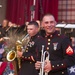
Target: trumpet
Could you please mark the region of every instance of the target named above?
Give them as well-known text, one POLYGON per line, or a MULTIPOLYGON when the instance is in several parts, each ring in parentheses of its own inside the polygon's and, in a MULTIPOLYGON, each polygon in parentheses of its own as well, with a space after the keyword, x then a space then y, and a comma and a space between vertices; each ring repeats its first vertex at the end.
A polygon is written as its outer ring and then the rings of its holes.
MULTIPOLYGON (((45 60, 49 60, 49 56, 50 56, 48 51, 44 51, 44 45, 42 45, 41 56, 41 64, 42 62, 39 75, 43 75, 44 74, 44 70, 45 60), (47 58, 46 56, 47 53, 47 58)), ((45 75, 47 75, 49 74, 45 72, 45 75)))

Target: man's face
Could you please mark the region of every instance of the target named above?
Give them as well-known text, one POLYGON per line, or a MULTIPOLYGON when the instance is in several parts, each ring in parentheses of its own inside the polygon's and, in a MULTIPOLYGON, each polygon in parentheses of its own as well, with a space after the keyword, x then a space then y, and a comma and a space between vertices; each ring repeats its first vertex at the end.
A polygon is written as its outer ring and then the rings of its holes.
POLYGON ((44 28, 46 32, 46 34, 50 34, 54 32, 55 30, 56 22, 54 18, 55 17, 48 15, 50 16, 47 15, 46 17, 45 15, 42 21, 42 25, 44 28))
POLYGON ((32 36, 36 35, 38 31, 38 27, 37 27, 33 25, 28 25, 27 27, 27 31, 30 36, 32 36))
POLYGON ((3 27, 6 27, 8 22, 7 20, 4 20, 2 24, 3 27))

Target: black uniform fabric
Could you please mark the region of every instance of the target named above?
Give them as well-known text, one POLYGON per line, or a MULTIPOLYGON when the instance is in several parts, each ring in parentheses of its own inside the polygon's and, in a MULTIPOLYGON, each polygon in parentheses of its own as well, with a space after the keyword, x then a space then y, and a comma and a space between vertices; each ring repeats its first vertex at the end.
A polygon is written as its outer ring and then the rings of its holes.
POLYGON ((40 33, 36 34, 35 36, 31 37, 30 42, 29 42, 25 51, 23 54, 22 59, 22 66, 20 70, 19 75, 38 75, 38 72, 35 68, 35 63, 38 59, 39 61, 41 57, 40 57, 42 46, 43 44, 44 46, 44 39, 38 34, 40 33))
POLYGON ((6 35, 6 29, 1 27, 0 28, 0 38, 7 36, 6 35))
POLYGON ((49 51, 50 55, 50 60, 52 68, 52 69, 49 73, 48 75, 68 75, 67 71, 67 67, 70 67, 71 65, 75 65, 75 56, 74 52, 72 48, 71 42, 70 42, 69 38, 63 35, 60 35, 57 31, 51 35, 47 36, 45 36, 46 46, 46 50, 49 51), (71 49, 71 53, 70 53, 66 51, 70 51, 71 49))

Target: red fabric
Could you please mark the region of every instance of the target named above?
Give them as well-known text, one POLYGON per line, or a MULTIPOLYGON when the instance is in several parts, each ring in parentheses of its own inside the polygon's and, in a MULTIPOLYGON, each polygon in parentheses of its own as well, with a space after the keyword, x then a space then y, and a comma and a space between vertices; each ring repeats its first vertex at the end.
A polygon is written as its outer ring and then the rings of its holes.
POLYGON ((13 64, 11 62, 10 64, 10 69, 13 70, 14 68, 13 64))
POLYGON ((43 5, 44 15, 46 13, 50 13, 54 15, 57 22, 58 18, 58 0, 43 0, 43 5))
MULTIPOLYGON (((6 19, 8 19, 8 20, 17 24, 23 25, 21 24, 23 24, 27 21, 31 21, 31 13, 30 9, 33 4, 33 1, 35 0, 7 0, 7 4, 6 15, 6 19)), ((40 18, 41 18, 43 14, 50 13, 52 13, 55 17, 57 21, 58 17, 58 0, 36 0, 35 11, 35 16, 33 20, 40 20, 40 18), (42 10, 41 8, 42 6, 42 10)))
POLYGON ((66 54, 71 55, 74 53, 73 48, 72 50, 71 46, 68 46, 67 50, 66 48, 66 54))
MULTIPOLYGON (((7 65, 7 62, 3 62, 0 67, 0 75, 2 75, 7 65)), ((10 69, 13 70, 13 65, 14 64, 10 63, 10 69)))
POLYGON ((7 63, 5 62, 3 62, 0 67, 0 75, 2 75, 7 65, 7 63))

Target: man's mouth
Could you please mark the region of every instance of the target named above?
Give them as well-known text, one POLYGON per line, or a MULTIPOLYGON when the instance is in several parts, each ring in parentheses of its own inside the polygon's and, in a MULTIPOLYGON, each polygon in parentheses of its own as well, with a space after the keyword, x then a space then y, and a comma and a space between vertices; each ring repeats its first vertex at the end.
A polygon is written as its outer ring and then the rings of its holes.
POLYGON ((49 30, 50 30, 53 28, 51 27, 46 28, 49 30))

